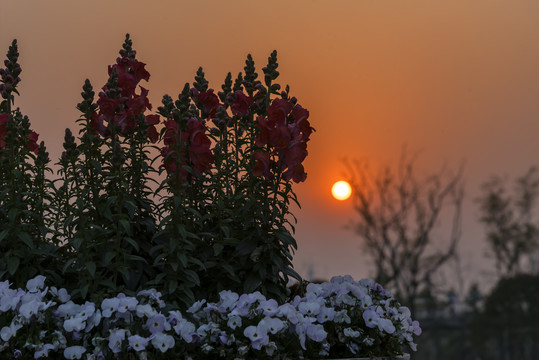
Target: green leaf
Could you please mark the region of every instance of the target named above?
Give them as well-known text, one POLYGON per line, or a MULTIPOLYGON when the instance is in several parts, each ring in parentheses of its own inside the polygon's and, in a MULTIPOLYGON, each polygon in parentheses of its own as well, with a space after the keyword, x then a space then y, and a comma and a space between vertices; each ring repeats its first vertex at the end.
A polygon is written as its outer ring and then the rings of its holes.
POLYGON ((255 291, 262 283, 261 279, 256 275, 254 273, 250 273, 244 283, 244 289, 245 293, 251 293, 255 291))
POLYGON ((197 273, 191 270, 185 270, 184 274, 185 278, 191 282, 192 283, 198 285, 196 286, 200 286, 200 280, 197 273))
POLYGON ((9 229, 5 229, 1 232, 0 233, 0 242, 8 235, 9 231, 9 229))
POLYGON ((80 288, 81 297, 85 298, 88 292, 89 287, 89 283, 86 284, 80 288))
POLYGON ((170 294, 174 293, 177 287, 178 287, 178 283, 176 279, 173 279, 169 282, 168 286, 168 290, 170 294))
POLYGON ((230 276, 230 278, 235 279, 237 278, 237 275, 236 275, 232 266, 228 264, 224 263, 220 265, 224 268, 223 269, 227 271, 230 276))
POLYGON ((128 235, 132 235, 132 231, 131 226, 129 221, 125 219, 120 219, 119 222, 120 224, 128 235))
POLYGON ((103 258, 103 262, 104 266, 108 266, 111 262, 111 261, 116 255, 116 253, 112 251, 107 251, 109 252, 106 252, 103 258))
POLYGON ((89 261, 85 263, 86 268, 92 277, 93 278, 95 278, 96 264, 93 262, 89 261))
POLYGON ((298 281, 302 281, 301 277, 295 270, 290 267, 286 267, 283 269, 283 273, 292 277, 298 280, 298 281))
POLYGON ((224 248, 224 244, 220 243, 217 243, 213 245, 214 255, 217 256, 221 253, 224 248))
POLYGON ((132 219, 134 217, 135 209, 136 211, 136 206, 134 202, 130 201, 125 201, 124 203, 124 207, 127 211, 130 218, 132 219))
POLYGON ((259 246, 251 253, 250 258, 253 262, 258 262, 260 258, 261 253, 262 255, 263 247, 261 246, 259 246))
POLYGON ((179 244, 179 241, 177 237, 174 236, 170 238, 170 251, 173 252, 175 251, 179 244))
POLYGON ((229 238, 230 236, 230 228, 227 226, 220 226, 221 231, 222 231, 226 238, 229 238))
POLYGON ((134 251, 138 252, 140 251, 140 247, 138 243, 133 239, 129 237, 125 237, 127 238, 123 238, 136 250, 134 251))
POLYGON ((28 233, 24 232, 21 232, 17 233, 18 238, 24 242, 30 249, 34 249, 35 247, 31 237, 28 233))
POLYGON ((8 212, 8 218, 10 223, 14 223, 15 221, 15 217, 17 216, 18 210, 15 208, 11 208, 8 212))
POLYGON ((62 272, 64 272, 65 274, 66 270, 77 260, 74 258, 72 258, 70 259, 66 262, 62 268, 62 272))
POLYGON ((236 251, 238 255, 243 256, 249 255, 255 250, 256 246, 256 242, 254 239, 246 238, 245 237, 237 246, 236 251))
POLYGON ((7 259, 8 271, 10 275, 14 275, 20 263, 20 259, 17 257, 10 257, 7 259))

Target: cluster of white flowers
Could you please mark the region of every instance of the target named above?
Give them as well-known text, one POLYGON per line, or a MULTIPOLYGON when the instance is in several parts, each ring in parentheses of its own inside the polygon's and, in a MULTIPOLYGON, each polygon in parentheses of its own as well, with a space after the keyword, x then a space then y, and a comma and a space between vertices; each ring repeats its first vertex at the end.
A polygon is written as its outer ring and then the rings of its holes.
POLYGON ((176 359, 205 358, 245 359, 254 352, 257 356, 302 358, 307 353, 324 358, 335 353, 333 348, 343 347, 353 354, 373 354, 377 347, 394 347, 393 351, 400 351, 405 344, 415 350, 413 336, 421 333, 418 322, 411 320, 409 309, 399 306, 390 293, 372 280, 355 281, 350 277, 335 277, 325 284, 308 284, 305 296, 297 296, 288 303, 280 304, 275 299, 267 299, 261 293, 239 294, 229 291, 221 291, 219 302, 213 303, 202 300, 195 303, 184 313, 168 308, 161 298, 161 294, 153 289, 139 292, 135 298, 120 293, 116 297, 103 299, 99 305, 91 302, 76 305, 65 290, 45 287, 45 277, 39 276, 28 281, 25 289, 11 289, 8 281, 0 282, 0 352, 9 354, 11 358, 45 358, 52 352, 64 355, 66 359, 104 360, 129 352, 136 353, 141 360, 176 355, 176 359))

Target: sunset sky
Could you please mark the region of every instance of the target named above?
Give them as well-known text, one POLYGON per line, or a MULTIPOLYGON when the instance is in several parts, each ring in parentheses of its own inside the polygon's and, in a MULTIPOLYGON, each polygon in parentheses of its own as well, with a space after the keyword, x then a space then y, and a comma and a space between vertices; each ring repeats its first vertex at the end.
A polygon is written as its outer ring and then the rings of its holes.
POLYGON ((242 70, 247 53, 251 53, 260 72, 272 50, 278 50, 280 83, 291 87, 291 92, 310 113, 311 124, 316 130, 309 143, 309 155, 305 163, 308 181, 295 187, 303 209, 297 213, 296 239, 300 245, 295 258, 296 270, 306 276, 310 267, 317 278, 349 273, 357 278, 372 275, 372 266, 362 251, 359 238, 344 227, 354 216, 350 201, 338 202, 330 196, 331 185, 345 174, 344 158, 367 160, 372 168, 397 162, 404 145, 411 152, 420 154, 417 166, 418 174, 427 174, 440 169, 443 163, 456 170, 463 163, 467 198, 464 210, 464 227, 460 249, 463 267, 471 280, 481 280, 489 266, 484 260, 485 243, 475 201, 480 184, 495 173, 511 178, 522 174, 532 165, 539 165, 539 4, 537 0, 394 0, 292 0, 256 1, 250 0, 148 1, 0 0, 0 55, 3 60, 12 39, 18 39, 22 70, 21 97, 15 101, 45 142, 54 162, 60 155, 64 129, 73 128, 79 115, 76 109, 84 79, 89 78, 96 89, 105 84, 107 66, 115 61, 126 34, 130 32, 138 59, 146 64, 151 77, 147 87, 152 104, 157 108, 164 93, 176 97, 185 82, 192 82, 198 66, 203 67, 212 88, 219 89, 228 71, 236 74, 242 70))

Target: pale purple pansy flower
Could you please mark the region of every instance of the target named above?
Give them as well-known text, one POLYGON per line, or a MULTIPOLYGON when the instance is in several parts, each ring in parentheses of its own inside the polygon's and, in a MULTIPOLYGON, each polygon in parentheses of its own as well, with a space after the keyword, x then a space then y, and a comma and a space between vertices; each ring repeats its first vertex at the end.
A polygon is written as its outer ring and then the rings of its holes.
POLYGON ((162 314, 156 314, 147 320, 146 325, 148 328, 151 334, 154 334, 161 333, 165 330, 170 330, 171 328, 170 324, 167 322, 165 316, 162 314))
POLYGON ((118 296, 119 300, 118 311, 120 313, 126 313, 124 312, 135 310, 136 307, 138 303, 137 299, 133 297, 128 297, 124 295, 125 296, 121 297, 119 296, 124 294, 119 294, 118 296))
POLYGON ((42 303, 40 301, 36 300, 32 300, 21 305, 19 309, 19 313, 27 320, 31 318, 32 316, 36 315, 42 303))
POLYGON ((228 290, 224 290, 219 293, 220 299, 218 306, 219 311, 222 312, 232 309, 235 305, 239 298, 239 295, 236 293, 228 290))
POLYGON ((361 334, 362 333, 358 330, 355 330, 349 327, 348 327, 344 329, 343 332, 344 335, 352 338, 356 338, 360 336, 361 334))
POLYGON ((112 352, 116 354, 120 352, 121 352, 122 341, 125 339, 126 335, 126 330, 124 329, 114 329, 116 330, 111 330, 108 339, 109 341, 108 346, 111 350, 112 352))
POLYGON ((36 292, 44 288, 44 282, 46 279, 46 277, 42 275, 38 275, 32 279, 28 280, 26 284, 26 287, 29 292, 36 292))
POLYGON ((149 318, 157 314, 157 311, 149 304, 138 304, 136 307, 136 316, 140 318, 145 317, 149 318))
POLYGON ((366 310, 363 314, 363 318, 367 327, 372 328, 376 327, 377 326, 379 317, 377 313, 369 309, 370 310, 366 310))
POLYGON ((128 337, 128 341, 131 348, 138 352, 138 351, 142 351, 145 350, 147 345, 149 341, 149 339, 142 337, 138 335, 133 335, 128 337))
POLYGON ((411 327, 412 328, 411 331, 412 331, 414 335, 418 336, 421 335, 422 331, 422 329, 421 329, 418 321, 413 321, 411 327))
POLYGON ((81 359, 82 355, 86 352, 86 349, 82 346, 69 346, 71 347, 67 347, 64 351, 64 357, 67 359, 81 359))
POLYGON ((78 313, 80 312, 81 305, 75 304, 72 300, 60 305, 57 310, 59 315, 62 317, 74 316, 78 313))
POLYGON ((196 301, 192 306, 188 308, 187 312, 192 313, 194 313, 201 309, 202 307, 206 302, 207 301, 203 299, 203 300, 196 301))
POLYGON ((86 324, 83 318, 79 317, 73 317, 65 320, 63 324, 63 328, 68 332, 78 331, 82 331, 86 326, 86 324))
POLYGON ((279 310, 279 306, 276 300, 272 299, 268 299, 270 300, 261 301, 258 307, 258 309, 262 311, 265 316, 273 316, 277 314, 279 310))
POLYGON ((102 316, 105 318, 110 318, 113 313, 117 311, 120 304, 120 300, 117 298, 108 298, 103 300, 101 304, 102 316))
POLYGON ((334 318, 336 313, 334 308, 329 308, 324 306, 320 308, 320 312, 318 313, 317 320, 320 323, 324 323, 327 321, 332 321, 334 318))
POLYGON ((11 338, 16 335, 17 331, 23 326, 21 324, 12 322, 10 326, 6 326, 1 329, 0 332, 0 337, 3 341, 7 342, 11 338))
POLYGON ((161 333, 158 333, 160 334, 156 334, 152 339, 151 342, 154 348, 158 349, 162 352, 166 352, 166 351, 171 348, 175 346, 175 341, 173 337, 169 335, 161 333))
POLYGON ((44 358, 48 357, 49 353, 49 351, 54 349, 54 346, 51 344, 44 344, 37 349, 34 354, 34 359, 44 358))
POLYGON ((298 309, 301 314, 309 316, 317 316, 320 311, 321 305, 317 302, 311 301, 313 302, 302 302, 298 305, 298 309))
POLYGON ((267 345, 269 343, 269 339, 267 331, 268 331, 266 325, 261 322, 256 326, 252 326, 254 325, 249 326, 245 329, 243 333, 245 337, 249 338, 251 341, 251 347, 257 350, 261 349, 263 345, 267 345))
POLYGON ((241 326, 242 325, 242 321, 240 316, 234 315, 232 316, 230 316, 227 322, 228 327, 229 327, 232 329, 236 329, 236 328, 241 326))
POLYGON ((285 323, 281 320, 277 318, 265 317, 260 321, 264 326, 271 334, 275 334, 281 330, 285 327, 285 323))
POLYGON ((179 335, 188 343, 192 343, 195 339, 199 337, 197 333, 196 332, 196 328, 194 324, 185 319, 180 319, 179 321, 174 327, 175 332, 179 335))

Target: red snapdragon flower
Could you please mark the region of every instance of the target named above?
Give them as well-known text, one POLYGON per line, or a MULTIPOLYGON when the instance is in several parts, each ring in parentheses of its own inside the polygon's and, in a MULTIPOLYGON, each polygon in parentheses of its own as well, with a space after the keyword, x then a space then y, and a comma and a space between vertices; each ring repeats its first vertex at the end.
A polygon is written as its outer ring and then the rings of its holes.
MULTIPOLYGON (((308 120, 309 112, 299 105, 292 105, 287 99, 274 99, 268 110, 268 117, 259 116, 257 119, 257 125, 259 132, 255 140, 256 145, 262 148, 268 148, 268 158, 272 152, 278 155, 278 168, 283 170, 283 179, 287 181, 291 180, 297 183, 306 180, 306 175, 302 163, 307 155, 307 142, 314 129, 310 125, 308 120)), ((253 172, 256 176, 261 175, 261 170, 268 171, 270 165, 266 166, 261 160, 261 156, 256 153, 252 155, 255 161, 253 172)), ((268 179, 267 172, 263 175, 268 179)))
MULTIPOLYGON (((101 134, 103 136, 109 136, 110 132, 104 124, 104 122, 117 127, 118 131, 118 135, 126 136, 134 130, 137 125, 135 120, 147 110, 151 110, 152 106, 148 98, 148 90, 140 86, 140 94, 136 94, 136 88, 140 81, 144 80, 148 81, 150 76, 149 72, 145 70, 145 64, 129 57, 117 58, 117 64, 108 67, 109 77, 115 70, 118 76, 118 88, 121 88, 121 94, 120 98, 109 98, 106 94, 107 86, 102 87, 103 91, 99 93, 99 99, 96 101, 99 108, 98 112, 92 115, 90 122, 90 131, 101 134)), ((158 134, 155 125, 159 123, 159 115, 148 115, 145 120, 148 127, 148 137, 153 144, 158 140, 158 134)))
MULTIPOLYGON (((4 149, 6 145, 5 139, 7 136, 7 124, 9 120, 9 113, 0 113, 0 150, 4 149)), ((39 146, 37 142, 39 135, 35 131, 31 131, 27 138, 26 146, 28 149, 36 154, 38 153, 39 146)))
POLYGON ((37 143, 37 142, 39 135, 34 131, 32 131, 28 136, 27 142, 26 145, 29 150, 33 152, 37 155, 39 147, 39 146, 37 143))
POLYGON ((270 154, 266 152, 258 151, 253 153, 253 159, 256 161, 252 169, 253 176, 263 176, 269 180, 273 179, 274 175, 270 172, 270 154))
POLYGON ((204 92, 198 92, 195 88, 191 89, 193 94, 193 98, 197 106, 206 114, 208 118, 212 119, 216 117, 216 113, 218 108, 223 106, 219 101, 218 96, 214 94, 214 90, 210 89, 204 92))
POLYGON ((183 167, 186 165, 190 166, 196 174, 201 174, 210 169, 214 162, 214 158, 210 148, 211 142, 205 132, 206 130, 204 123, 195 118, 188 118, 185 130, 181 132, 178 144, 178 124, 172 119, 168 119, 165 123, 165 132, 163 138, 165 146, 162 150, 163 162, 161 166, 165 168, 169 176, 174 174, 178 171, 181 179, 187 179, 189 174, 183 167), (177 165, 180 165, 181 169, 177 169, 177 165))
POLYGON ((254 97, 245 95, 243 92, 238 90, 233 94, 235 95, 233 104, 231 106, 231 110, 234 116, 235 115, 246 115, 249 113, 249 109, 251 105, 253 102, 253 98, 254 97))
POLYGON ((155 115, 154 114, 150 115, 146 115, 145 118, 146 123, 148 126, 148 136, 149 138, 152 143, 156 143, 159 139, 159 135, 156 129, 155 125, 159 124, 160 120, 160 119, 159 115, 155 115))
POLYGON ((287 115, 289 114, 292 109, 292 104, 288 100, 284 99, 274 99, 268 109, 268 116, 271 122, 274 122, 280 124, 284 124, 286 120, 287 115))

